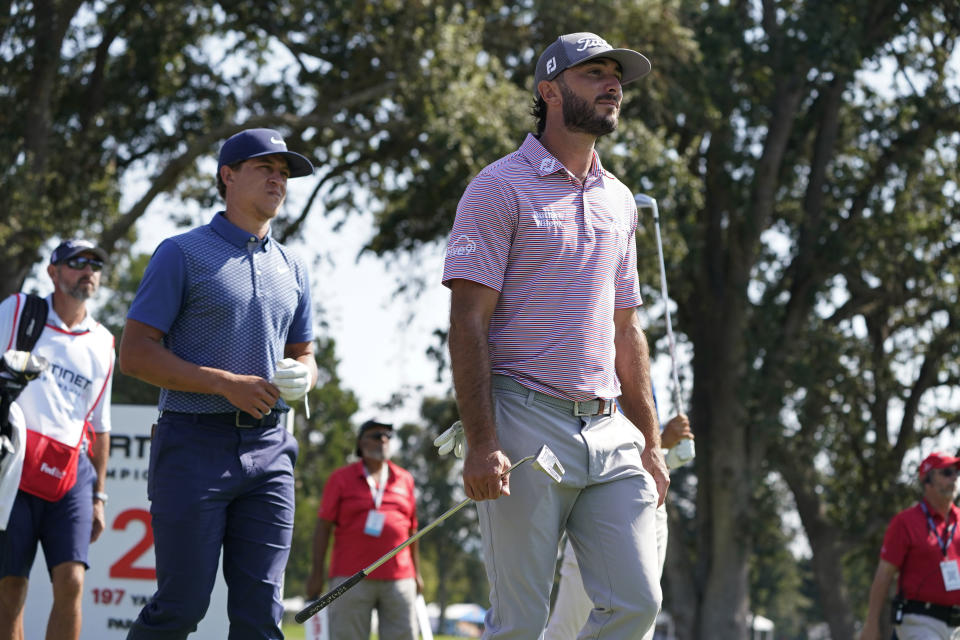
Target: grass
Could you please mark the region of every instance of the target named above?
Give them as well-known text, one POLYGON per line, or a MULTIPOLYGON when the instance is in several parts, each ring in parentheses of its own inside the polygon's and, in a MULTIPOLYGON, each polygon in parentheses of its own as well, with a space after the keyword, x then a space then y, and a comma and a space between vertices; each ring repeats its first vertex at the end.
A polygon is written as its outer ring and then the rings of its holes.
MULTIPOLYGON (((291 624, 284 624, 282 627, 286 640, 304 640, 305 636, 305 630, 303 626, 299 624, 293 623, 291 624)), ((461 638, 457 638, 453 636, 441 635, 434 635, 434 640, 464 640, 461 638)), ((377 636, 371 636, 371 640, 377 640, 377 636)))

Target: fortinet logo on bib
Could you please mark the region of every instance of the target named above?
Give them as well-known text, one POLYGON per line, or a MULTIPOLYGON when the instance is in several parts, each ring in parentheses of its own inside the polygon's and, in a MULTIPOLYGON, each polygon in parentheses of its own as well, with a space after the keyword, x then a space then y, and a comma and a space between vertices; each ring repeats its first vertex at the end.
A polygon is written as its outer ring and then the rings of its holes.
POLYGON ((59 479, 64 477, 64 471, 61 470, 55 467, 50 466, 43 462, 41 462, 40 470, 41 472, 52 476, 59 479))
POLYGON ((606 48, 610 48, 607 42, 601 38, 582 38, 577 41, 578 45, 577 51, 583 51, 590 48, 601 46, 606 48))

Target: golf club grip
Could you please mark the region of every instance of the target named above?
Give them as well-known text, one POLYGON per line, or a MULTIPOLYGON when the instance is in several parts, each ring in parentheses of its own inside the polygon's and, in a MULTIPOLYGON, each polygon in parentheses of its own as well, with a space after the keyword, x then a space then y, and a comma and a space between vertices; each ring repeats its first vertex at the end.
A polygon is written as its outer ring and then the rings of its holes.
POLYGON ((301 624, 327 606, 367 576, 364 570, 360 570, 344 582, 332 589, 304 608, 295 615, 296 622, 301 624))

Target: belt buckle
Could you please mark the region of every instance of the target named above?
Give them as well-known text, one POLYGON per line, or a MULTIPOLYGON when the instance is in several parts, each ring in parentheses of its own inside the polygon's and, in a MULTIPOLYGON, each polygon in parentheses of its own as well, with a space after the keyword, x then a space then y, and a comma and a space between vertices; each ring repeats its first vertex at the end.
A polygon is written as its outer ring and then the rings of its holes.
POLYGON ((577 417, 599 415, 604 414, 605 404, 605 399, 601 398, 596 398, 596 399, 585 401, 574 401, 573 415, 577 417), (591 406, 594 402, 598 404, 598 408, 594 410, 581 409, 581 405, 586 406, 591 406))
POLYGON ((236 411, 234 415, 235 415, 235 427, 240 428, 251 428, 256 425, 250 424, 241 424, 241 417, 245 412, 240 411, 236 411))

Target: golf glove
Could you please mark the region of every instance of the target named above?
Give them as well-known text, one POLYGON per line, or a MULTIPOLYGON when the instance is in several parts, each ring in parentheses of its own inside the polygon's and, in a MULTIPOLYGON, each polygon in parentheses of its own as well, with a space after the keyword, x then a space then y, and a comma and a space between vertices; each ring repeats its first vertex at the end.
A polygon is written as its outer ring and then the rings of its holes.
POLYGON ((686 438, 681 440, 673 447, 666 450, 665 461, 668 468, 673 469, 679 468, 694 459, 695 453, 694 440, 686 438))
POLYGON ((461 421, 458 420, 434 440, 434 445, 438 447, 438 455, 445 455, 452 451, 457 458, 463 458, 465 443, 465 437, 461 421))
POLYGON ((277 369, 270 382, 278 388, 283 399, 289 403, 300 399, 309 391, 311 384, 309 368, 304 364, 292 358, 284 358, 277 363, 277 369))

